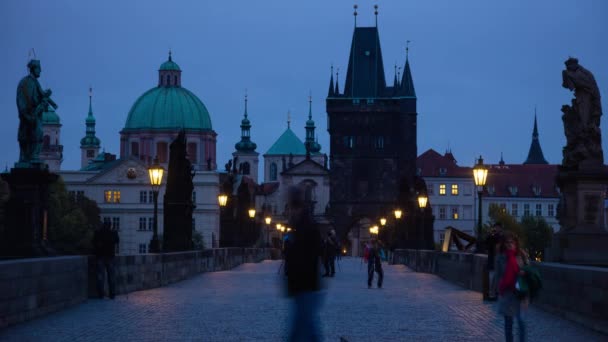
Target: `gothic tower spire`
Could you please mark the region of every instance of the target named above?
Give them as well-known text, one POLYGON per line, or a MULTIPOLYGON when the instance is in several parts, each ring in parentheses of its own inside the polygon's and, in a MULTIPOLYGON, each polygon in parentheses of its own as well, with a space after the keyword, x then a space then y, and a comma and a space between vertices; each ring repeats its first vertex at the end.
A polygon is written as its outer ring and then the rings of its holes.
POLYGON ((534 127, 533 129, 532 140, 527 159, 523 164, 548 164, 544 157, 540 144, 537 123, 536 109, 535 107, 534 127))

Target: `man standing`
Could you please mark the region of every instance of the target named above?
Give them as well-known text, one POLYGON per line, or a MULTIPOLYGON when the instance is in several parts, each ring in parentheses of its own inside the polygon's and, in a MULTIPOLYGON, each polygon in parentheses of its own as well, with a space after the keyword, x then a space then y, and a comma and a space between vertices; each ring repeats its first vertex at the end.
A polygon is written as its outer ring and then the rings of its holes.
POLYGON ((105 281, 104 276, 107 273, 109 289, 109 298, 114 300, 115 294, 115 286, 114 259, 116 246, 119 242, 119 238, 116 231, 110 229, 110 222, 105 222, 101 229, 96 230, 93 240, 93 245, 95 252, 97 267, 97 287, 99 299, 104 297, 104 285, 105 281))
POLYGON ((323 276, 325 277, 329 276, 330 277, 335 277, 335 265, 336 253, 338 246, 338 242, 335 233, 333 229, 329 231, 324 243, 324 266, 325 272, 323 276))
POLYGON ((497 285, 495 261, 497 252, 500 245, 502 241, 504 234, 502 224, 499 222, 495 222, 493 226, 489 233, 486 239, 487 259, 487 263, 486 267, 487 271, 487 278, 488 288, 486 293, 484 293, 484 299, 487 300, 493 301, 497 300, 497 285))

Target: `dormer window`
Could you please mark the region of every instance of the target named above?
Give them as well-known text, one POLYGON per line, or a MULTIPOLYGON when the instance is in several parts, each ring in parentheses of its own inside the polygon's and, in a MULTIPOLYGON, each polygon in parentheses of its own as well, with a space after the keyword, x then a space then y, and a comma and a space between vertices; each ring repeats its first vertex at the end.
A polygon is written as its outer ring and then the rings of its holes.
POLYGON ((439 172, 440 176, 445 176, 447 173, 447 169, 445 168, 439 168, 439 172))
POLYGON ((538 185, 533 185, 532 188, 532 190, 535 196, 539 197, 541 194, 541 187, 538 185))
POLYGON ((509 188, 508 188, 511 195, 511 196, 515 196, 514 197, 518 195, 518 187, 516 186, 509 186, 509 188))
POLYGON ((495 193, 495 189, 494 185, 488 185, 487 187, 487 191, 489 195, 494 195, 495 193))

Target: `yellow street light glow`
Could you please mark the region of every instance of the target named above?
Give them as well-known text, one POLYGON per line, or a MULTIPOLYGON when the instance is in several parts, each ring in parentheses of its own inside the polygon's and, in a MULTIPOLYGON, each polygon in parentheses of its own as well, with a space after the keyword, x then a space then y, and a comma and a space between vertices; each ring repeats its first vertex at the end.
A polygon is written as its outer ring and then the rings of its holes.
POLYGON ((394 209, 394 215, 396 219, 400 219, 402 216, 402 211, 400 209, 396 209, 395 211, 394 209))

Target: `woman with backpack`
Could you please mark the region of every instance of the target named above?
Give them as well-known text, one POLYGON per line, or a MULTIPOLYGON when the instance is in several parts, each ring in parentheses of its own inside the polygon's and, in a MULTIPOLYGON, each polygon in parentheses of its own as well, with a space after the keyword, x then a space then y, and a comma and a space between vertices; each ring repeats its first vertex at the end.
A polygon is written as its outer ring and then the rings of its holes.
POLYGON ((526 254, 520 247, 519 240, 513 233, 506 232, 500 246, 500 254, 496 260, 499 298, 498 299, 498 310, 500 314, 504 316, 505 324, 505 340, 509 342, 513 341, 513 318, 517 319, 519 331, 519 341, 525 341, 526 337, 526 326, 524 318, 529 302, 529 295, 520 292, 522 284, 518 284, 518 279, 526 275, 523 269, 528 263, 528 258, 526 254))

